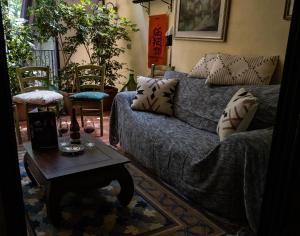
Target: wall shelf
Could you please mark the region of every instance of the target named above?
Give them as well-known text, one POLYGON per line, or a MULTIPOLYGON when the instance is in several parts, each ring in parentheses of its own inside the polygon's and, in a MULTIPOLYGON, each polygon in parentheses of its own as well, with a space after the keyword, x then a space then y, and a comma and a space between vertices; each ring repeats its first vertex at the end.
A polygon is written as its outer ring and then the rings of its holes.
MULTIPOLYGON (((132 2, 135 4, 139 4, 144 8, 145 8, 148 14, 149 15, 150 15, 151 9, 151 2, 156 0, 133 0, 132 2)), ((173 4, 173 0, 159 0, 162 2, 168 5, 168 7, 172 13, 173 4)))

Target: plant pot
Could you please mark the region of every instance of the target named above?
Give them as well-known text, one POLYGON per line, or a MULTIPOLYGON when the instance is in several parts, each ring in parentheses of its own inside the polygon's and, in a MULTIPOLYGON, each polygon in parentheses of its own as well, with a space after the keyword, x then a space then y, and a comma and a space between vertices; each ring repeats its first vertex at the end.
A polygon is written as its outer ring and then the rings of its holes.
MULTIPOLYGON (((108 94, 110 96, 106 98, 105 97, 103 104, 103 110, 106 111, 110 111, 113 100, 115 96, 118 92, 118 89, 114 87, 110 86, 106 86, 104 90, 104 92, 108 94)), ((71 115, 72 111, 72 103, 70 97, 73 93, 63 92, 62 92, 64 99, 64 108, 65 112, 69 115, 71 115)), ((85 108, 92 109, 97 109, 99 105, 99 103, 97 102, 92 102, 88 101, 90 102, 82 102, 83 107, 85 108)), ((90 115, 97 115, 100 113, 97 111, 87 111, 89 112, 85 112, 85 114, 90 115)), ((77 106, 76 113, 79 114, 79 109, 77 106)))

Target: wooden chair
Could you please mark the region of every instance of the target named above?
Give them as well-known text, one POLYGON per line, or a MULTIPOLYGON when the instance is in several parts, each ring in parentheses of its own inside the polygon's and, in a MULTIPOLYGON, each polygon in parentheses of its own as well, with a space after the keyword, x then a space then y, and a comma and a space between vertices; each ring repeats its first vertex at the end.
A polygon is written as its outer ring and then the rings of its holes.
POLYGON ((152 64, 151 67, 151 77, 154 78, 163 78, 165 72, 168 71, 172 70, 173 72, 175 69, 175 67, 173 66, 164 65, 160 65, 152 64))
POLYGON ((22 67, 16 69, 17 77, 19 81, 20 89, 22 93, 37 90, 48 90, 49 88, 49 67, 22 67))
MULTIPOLYGON (((59 115, 59 102, 62 101, 63 97, 62 95, 54 91, 50 91, 49 72, 49 67, 31 66, 33 67, 24 67, 16 69, 16 74, 19 82, 21 93, 13 97, 14 103, 24 103, 26 107, 27 127, 28 129, 28 119, 27 114, 31 107, 46 107, 47 110, 49 110, 49 107, 55 107, 56 114, 59 115)), ((27 132, 29 139, 30 137, 29 132, 27 132)))
POLYGON ((88 64, 90 65, 84 65, 76 67, 75 85, 76 83, 76 93, 71 96, 72 106, 79 102, 80 108, 81 124, 84 128, 84 124, 83 113, 85 111, 90 111, 95 110, 99 111, 101 136, 103 136, 103 98, 110 96, 104 92, 105 72, 105 65, 101 66, 88 64), (95 102, 99 103, 98 108, 94 109, 95 108, 85 108, 83 107, 86 102, 95 102))

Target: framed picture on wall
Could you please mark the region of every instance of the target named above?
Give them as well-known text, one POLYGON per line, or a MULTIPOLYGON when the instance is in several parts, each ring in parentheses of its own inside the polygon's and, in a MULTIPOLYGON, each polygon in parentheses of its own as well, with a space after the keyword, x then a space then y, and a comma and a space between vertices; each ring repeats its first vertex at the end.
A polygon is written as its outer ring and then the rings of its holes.
POLYGON ((175 25, 175 39, 199 40, 212 41, 225 41, 229 15, 230 0, 177 0, 176 10, 175 25))
POLYGON ((293 10, 294 2, 294 0, 286 0, 285 10, 284 15, 284 19, 289 20, 291 19, 293 10))

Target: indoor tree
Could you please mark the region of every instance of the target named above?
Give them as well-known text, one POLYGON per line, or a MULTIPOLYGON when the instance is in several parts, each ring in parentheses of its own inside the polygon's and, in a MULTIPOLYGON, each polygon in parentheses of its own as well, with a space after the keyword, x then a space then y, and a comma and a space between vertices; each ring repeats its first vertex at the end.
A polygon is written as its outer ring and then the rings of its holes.
POLYGON ((80 46, 83 46, 89 58, 89 63, 101 65, 106 64, 106 78, 105 85, 109 85, 113 86, 116 80, 122 76, 118 71, 123 68, 124 64, 115 59, 121 54, 125 52, 125 48, 120 47, 118 43, 121 40, 130 41, 130 33, 138 30, 135 24, 124 17, 120 17, 114 9, 108 8, 100 3, 95 3, 90 0, 81 0, 81 2, 69 4, 62 0, 55 1, 49 0, 36 0, 35 6, 31 9, 30 13, 34 18, 33 26, 37 33, 46 40, 52 36, 57 39, 59 49, 62 54, 64 67, 60 74, 60 84, 67 86, 60 89, 70 90, 70 80, 72 80, 72 73, 78 64, 72 62, 71 58, 77 51, 80 46))

